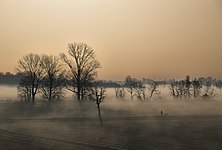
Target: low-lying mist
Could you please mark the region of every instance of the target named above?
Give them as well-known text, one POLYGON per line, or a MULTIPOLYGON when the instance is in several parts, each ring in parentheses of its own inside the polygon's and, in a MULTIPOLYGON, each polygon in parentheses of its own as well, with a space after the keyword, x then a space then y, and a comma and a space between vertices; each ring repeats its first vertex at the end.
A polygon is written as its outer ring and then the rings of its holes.
POLYGON ((98 117, 97 107, 95 101, 86 101, 78 102, 70 98, 64 100, 60 102, 49 103, 38 100, 32 108, 30 103, 22 103, 18 100, 6 101, 0 101, 0 132, 3 136, 0 137, 3 148, 12 149, 91 149, 160 149, 204 149, 206 146, 209 150, 213 145, 217 144, 217 150, 221 149, 221 117, 214 117, 222 114, 222 102, 220 97, 206 100, 200 99, 173 99, 168 97, 164 98, 141 101, 136 99, 118 99, 107 97, 101 104, 101 112, 103 123, 103 127, 101 127, 98 117), (195 116, 205 116, 200 119, 195 116), (164 116, 161 116, 161 109, 164 116), (214 116, 208 118, 206 116, 214 116), (187 118, 186 116, 192 116, 187 118))
MULTIPOLYGON (((116 117, 127 117, 156 116, 160 116, 162 111, 164 116, 191 116, 218 115, 222 115, 222 101, 219 99, 206 100, 186 99, 159 100, 148 100, 144 101, 134 100, 123 100, 109 99, 105 99, 101 104, 101 113, 103 118, 116 117)), ((45 102, 36 102, 32 109, 31 103, 23 103, 16 101, 7 101, 1 102, 0 109, 0 114, 1 118, 7 119, 14 118, 72 118, 94 118, 98 117, 96 103, 93 101, 88 101, 78 102, 74 100, 69 99, 64 101, 51 103, 45 102)))
MULTIPOLYGON (((207 115, 222 115, 222 94, 221 90, 217 89, 216 92, 216 97, 209 99, 203 99, 199 98, 195 99, 189 98, 191 99, 174 98, 169 95, 168 87, 161 88, 161 96, 155 98, 155 96, 151 99, 141 100, 135 99, 137 98, 130 99, 130 97, 127 93, 125 99, 116 99, 114 89, 107 89, 107 95, 101 104, 101 114, 103 118, 116 117, 123 117, 146 116, 160 116, 162 111, 164 116, 185 116, 196 115, 200 116, 207 115)), ((32 107, 31 103, 21 103, 14 93, 16 88, 10 87, 5 87, 2 89, 8 93, 13 93, 10 95, 15 97, 13 98, 2 98, 0 102, 0 118, 21 118, 32 117, 51 118, 49 117, 58 118, 94 118, 98 117, 97 107, 95 102, 90 100, 78 102, 72 98, 72 94, 68 93, 68 97, 66 97, 63 101, 50 103, 41 99, 41 98, 37 100, 33 108, 32 107)))

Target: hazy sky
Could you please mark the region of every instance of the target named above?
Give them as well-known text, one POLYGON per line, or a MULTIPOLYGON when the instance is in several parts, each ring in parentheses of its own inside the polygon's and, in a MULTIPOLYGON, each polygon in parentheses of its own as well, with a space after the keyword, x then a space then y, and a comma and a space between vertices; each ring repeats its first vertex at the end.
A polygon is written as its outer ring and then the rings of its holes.
POLYGON ((140 78, 144 77, 147 78, 171 78, 169 77, 181 78, 188 74, 195 77, 200 76, 213 76, 222 79, 222 0, 0 0, 0 71, 9 71, 13 72, 19 58, 30 52, 37 53, 42 53, 58 55, 59 53, 67 51, 67 44, 73 42, 83 42, 89 44, 95 51, 102 67, 99 71, 99 79, 124 79, 126 75, 131 75, 140 78))

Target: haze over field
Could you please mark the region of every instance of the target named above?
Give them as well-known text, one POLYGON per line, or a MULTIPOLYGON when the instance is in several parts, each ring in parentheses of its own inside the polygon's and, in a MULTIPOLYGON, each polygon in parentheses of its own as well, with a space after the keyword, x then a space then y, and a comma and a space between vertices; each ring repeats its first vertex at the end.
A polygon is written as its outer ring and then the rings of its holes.
POLYGON ((222 150, 222 73, 221 69, 222 59, 222 0, 216 0, 0 0, 0 138, 0 149, 30 150, 41 149, 83 149, 87 150, 112 149, 186 150, 202 150, 207 149, 222 150))
POLYGON ((100 0, 65 0, 61 1, 57 0, 20 0, 16 1, 10 0, 0 0, 0 7, 0 70, 13 72, 18 59, 30 52, 52 54, 56 55, 67 50, 67 44, 73 42, 84 42, 90 45, 94 49, 103 67, 99 71, 99 79, 112 79, 117 80, 124 79, 126 75, 131 75, 140 78, 144 77, 179 78, 184 78, 185 74, 189 74, 193 77, 200 76, 213 76, 220 79, 222 78, 222 73, 219 67, 222 62, 222 25, 222 4, 220 0, 199 0, 195 1, 191 0, 170 0, 166 1, 158 0, 112 0, 108 1, 100 0))

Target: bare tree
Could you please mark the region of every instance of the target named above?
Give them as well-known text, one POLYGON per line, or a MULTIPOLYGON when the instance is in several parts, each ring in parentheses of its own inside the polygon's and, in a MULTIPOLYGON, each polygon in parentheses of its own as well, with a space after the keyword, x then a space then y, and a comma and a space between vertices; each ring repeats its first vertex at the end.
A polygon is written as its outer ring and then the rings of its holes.
POLYGON ((210 85, 206 86, 205 87, 205 88, 203 92, 204 92, 203 96, 201 97, 204 99, 211 99, 215 97, 216 96, 215 89, 210 85))
POLYGON ((169 83, 170 94, 174 97, 177 97, 177 85, 175 80, 173 79, 174 80, 170 80, 169 83))
POLYGON ((197 82, 193 83, 190 81, 190 77, 191 76, 187 75, 185 80, 175 81, 176 80, 171 80, 170 82, 170 86, 169 86, 171 93, 171 95, 177 98, 190 98, 192 91, 192 90, 194 91, 194 95, 196 95, 198 93, 199 87, 197 84, 197 82))
POLYGON ((136 80, 136 84, 133 89, 134 89, 134 92, 136 96, 139 100, 145 100, 146 98, 146 89, 147 89, 144 83, 142 82, 144 81, 136 80))
POLYGON ((189 98, 191 95, 191 90, 192 84, 190 80, 190 76, 188 75, 187 74, 185 81, 184 80, 185 84, 185 89, 184 93, 185 91, 185 96, 189 98))
POLYGON ((194 98, 196 98, 200 96, 202 86, 201 86, 200 82, 196 79, 195 78, 192 82, 193 94, 194 98))
MULTIPOLYGON (((17 68, 17 72, 21 74, 21 82, 19 90, 21 90, 21 88, 26 88, 22 91, 24 92, 28 92, 30 90, 26 90, 27 87, 30 88, 31 94, 32 105, 33 105, 35 101, 35 97, 39 89, 39 86, 44 74, 43 71, 42 64, 42 60, 40 56, 36 54, 31 53, 29 54, 24 56, 20 59, 18 60, 18 64, 16 70, 17 68)), ((27 95, 29 94, 27 93, 26 93, 27 95)))
POLYGON ((119 85, 119 86, 114 87, 115 93, 117 99, 124 99, 125 97, 125 90, 123 85, 119 85))
POLYGON ((130 77, 132 76, 127 76, 125 80, 125 87, 126 87, 128 92, 130 93, 131 99, 133 99, 133 96, 136 88, 138 84, 138 80, 134 78, 130 77))
POLYGON ((96 103, 98 111, 98 115, 100 122, 101 126, 103 126, 102 118, 101 116, 100 105, 103 100, 105 97, 105 95, 106 89, 102 87, 92 86, 94 87, 90 88, 89 97, 90 99, 96 101, 96 103))
POLYGON ((136 97, 140 100, 145 100, 146 96, 146 94, 145 87, 136 87, 134 91, 135 91, 135 93, 136 97))
POLYGON ((80 100, 84 98, 86 91, 85 91, 90 85, 95 78, 97 74, 97 69, 100 68, 100 64, 98 60, 97 60, 93 49, 86 44, 82 43, 72 43, 68 45, 68 52, 71 57, 72 58, 67 58, 67 56, 63 53, 61 54, 61 58, 67 65, 69 69, 69 71, 67 74, 67 78, 68 78, 70 82, 68 86, 67 87, 68 89, 76 94, 78 100, 80 100), (72 88, 69 87, 71 86, 72 88))
POLYGON ((43 96, 43 98, 47 99, 50 103, 53 100, 59 100, 63 98, 64 94, 63 86, 64 82, 63 73, 64 75, 63 67, 58 58, 54 56, 50 55, 51 56, 45 55, 43 55, 42 58, 43 63, 42 65, 45 74, 43 79, 42 82, 41 92, 43 96))
POLYGON ((29 102, 31 101, 31 88, 30 84, 25 76, 23 76, 20 78, 19 85, 18 84, 17 89, 18 95, 21 100, 22 103, 22 101, 29 102))
POLYGON ((155 94, 159 95, 160 93, 161 92, 157 89, 158 87, 158 86, 157 82, 153 81, 151 82, 149 82, 148 90, 150 91, 150 100, 153 96, 153 94, 155 94))
POLYGON ((213 80, 209 77, 207 80, 203 78, 196 79, 195 77, 192 81, 190 81, 190 77, 191 76, 187 75, 185 80, 178 81, 172 80, 170 81, 170 85, 169 87, 171 91, 171 95, 175 97, 184 98, 190 98, 192 93, 194 98, 199 98, 201 97, 205 99, 213 98, 215 95, 215 91, 213 87, 211 81, 213 80), (211 82, 208 82, 209 81, 211 82))

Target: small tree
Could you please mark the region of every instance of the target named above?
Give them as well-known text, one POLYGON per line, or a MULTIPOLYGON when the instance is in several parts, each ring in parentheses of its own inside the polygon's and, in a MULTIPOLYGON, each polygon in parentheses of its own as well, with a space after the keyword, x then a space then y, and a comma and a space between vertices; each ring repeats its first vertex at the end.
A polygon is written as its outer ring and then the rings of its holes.
POLYGON ((150 92, 150 100, 152 98, 154 93, 158 94, 159 90, 157 88, 157 83, 154 81, 150 82, 149 85, 148 89, 150 92))
POLYGON ((191 92, 190 94, 192 84, 190 80, 190 76, 188 75, 187 74, 185 81, 185 89, 184 87, 185 91, 184 89, 184 95, 189 98, 191 96, 191 92))
POLYGON ((204 92, 203 96, 201 97, 204 99, 210 99, 215 97, 216 96, 215 89, 210 85, 211 86, 206 86, 203 92, 204 92))
POLYGON ((105 97, 105 95, 106 89, 102 87, 92 86, 94 87, 90 88, 89 97, 90 99, 95 101, 97 106, 98 111, 98 115, 100 122, 101 126, 103 126, 102 118, 101 116, 100 105, 103 100, 105 97))
POLYGON ((137 92, 135 91, 138 84, 138 80, 134 78, 130 77, 132 76, 127 76, 125 80, 125 87, 126 87, 128 92, 130 93, 131 99, 133 99, 134 92, 137 92))
POLYGON ((21 74, 21 78, 18 90, 20 90, 17 92, 21 92, 22 91, 26 93, 24 93, 28 99, 28 95, 31 94, 27 92, 31 92, 32 107, 35 101, 35 97, 39 89, 40 83, 43 78, 44 73, 43 71, 42 64, 42 60, 40 56, 36 54, 31 53, 29 54, 24 56, 20 59, 18 60, 18 64, 17 69, 16 67, 17 72, 21 74), (29 88, 31 89, 26 89, 29 88))
POLYGON ((200 96, 202 86, 201 86, 200 82, 196 79, 195 79, 192 81, 193 93, 194 98, 196 98, 200 96))
POLYGON ((170 94, 174 97, 177 97, 178 96, 177 83, 174 79, 172 80, 170 80, 169 83, 170 94))
POLYGON ((145 100, 146 98, 146 89, 147 89, 143 82, 139 80, 136 80, 136 86, 134 86, 134 90, 136 97, 140 100, 145 100))
POLYGON ((68 65, 69 71, 66 76, 69 82, 67 86, 68 89, 76 94, 78 100, 82 100, 87 92, 86 91, 90 85, 94 80, 97 74, 97 69, 100 68, 100 64, 98 60, 97 60, 93 49, 86 44, 82 43, 72 43, 68 45, 68 52, 71 57, 72 58, 67 58, 67 56, 63 53, 60 55, 62 60, 68 65), (72 88, 69 87, 71 86, 72 88))
POLYGON ((123 86, 119 85, 118 87, 114 87, 115 91, 116 98, 119 99, 124 99, 125 97, 125 90, 123 86))
MULTIPOLYGON (((170 83, 170 87, 169 85, 170 91, 172 96, 182 98, 190 98, 193 86, 192 82, 190 81, 190 77, 191 76, 187 75, 185 80, 175 81, 176 80, 171 80, 170 83)), ((194 92, 197 92, 197 88, 196 91, 194 92)))

